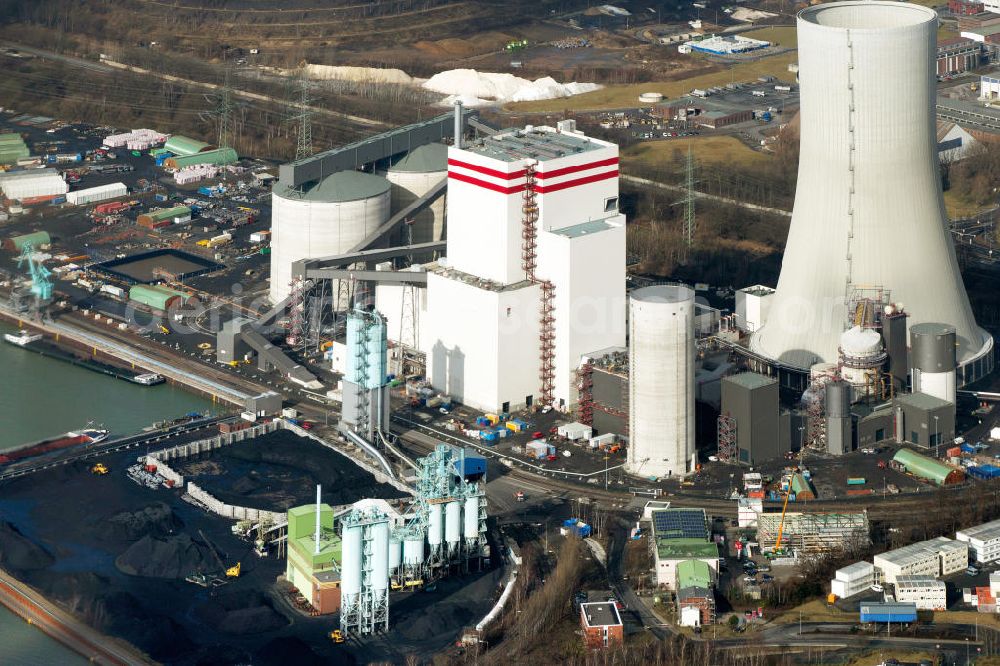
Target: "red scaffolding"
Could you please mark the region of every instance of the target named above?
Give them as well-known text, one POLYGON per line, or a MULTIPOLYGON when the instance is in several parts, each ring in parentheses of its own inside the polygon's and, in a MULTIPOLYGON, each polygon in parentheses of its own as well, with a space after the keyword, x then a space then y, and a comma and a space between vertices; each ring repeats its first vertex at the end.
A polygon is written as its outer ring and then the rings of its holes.
POLYGON ((543 405, 550 405, 553 400, 555 370, 554 349, 555 344, 554 317, 554 284, 547 280, 539 280, 535 275, 536 264, 538 207, 536 201, 534 165, 529 164, 525 171, 526 179, 522 207, 522 267, 528 280, 541 286, 539 330, 539 365, 540 397, 543 405))

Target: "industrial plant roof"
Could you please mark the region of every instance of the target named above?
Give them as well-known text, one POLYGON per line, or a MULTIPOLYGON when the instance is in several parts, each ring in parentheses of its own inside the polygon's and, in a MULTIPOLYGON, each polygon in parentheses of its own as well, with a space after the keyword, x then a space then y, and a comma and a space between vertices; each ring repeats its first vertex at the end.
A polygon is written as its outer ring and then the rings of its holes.
POLYGON ((447 171, 447 159, 448 153, 447 146, 441 143, 431 143, 416 148, 390 167, 388 171, 395 172, 426 173, 447 171))
POLYGON ((723 379, 748 389, 754 389, 759 388, 777 383, 776 379, 752 372, 746 372, 726 377, 723 379))
POLYGON ((707 588, 711 586, 711 571, 707 563, 701 560, 688 560, 678 563, 676 567, 677 585, 678 589, 693 587, 707 588))
POLYGON ((1000 520, 995 520, 958 531, 957 534, 975 540, 987 541, 1000 538, 1000 520))
POLYGON ((217 165, 227 165, 237 162, 239 158, 237 152, 231 148, 220 148, 204 151, 194 154, 169 158, 167 164, 177 169, 204 164, 217 165))
POLYGON ((534 128, 529 130, 516 130, 493 135, 464 146, 466 150, 495 159, 510 162, 526 159, 535 159, 541 161, 549 160, 600 149, 606 147, 604 144, 595 142, 589 138, 566 133, 559 133, 551 128, 534 128))
POLYGON ((181 156, 192 155, 203 151, 211 147, 210 145, 201 141, 181 135, 173 135, 168 138, 164 145, 164 149, 176 155, 181 156))
POLYGON ((355 171, 343 171, 332 174, 318 183, 301 191, 291 189, 279 180, 274 189, 274 193, 282 198, 305 201, 329 203, 336 203, 361 200, 378 196, 389 191, 391 185, 384 177, 355 171))
POLYGON ((875 558, 901 567, 921 562, 930 557, 936 558, 941 551, 950 551, 969 548, 964 542, 956 542, 944 537, 912 544, 876 555, 875 558))
POLYGON ((606 602, 581 603, 581 610, 588 627, 611 626, 616 626, 622 624, 618 611, 614 603, 606 602))
POLYGON ((699 539, 703 541, 707 540, 709 536, 707 517, 704 509, 688 508, 668 508, 652 511, 652 518, 653 531, 656 539, 699 539))
POLYGON ((593 220, 551 231, 553 233, 564 236, 571 239, 608 230, 617 226, 609 223, 607 218, 605 219, 593 220))
POLYGON ((856 575, 865 575, 871 573, 874 565, 871 563, 862 561, 851 564, 841 568, 836 571, 835 575, 839 580, 841 572, 847 578, 856 575))
POLYGON ((918 392, 917 393, 897 395, 896 402, 924 410, 931 410, 949 407, 951 403, 938 397, 918 392))
POLYGON ((719 554, 718 544, 700 539, 683 538, 679 539, 665 538, 658 538, 656 543, 659 560, 679 560, 717 558, 719 554))
POLYGON ((935 460, 905 448, 900 450, 894 455, 893 460, 903 465, 908 471, 930 479, 940 485, 944 484, 948 476, 952 473, 954 469, 935 460))
POLYGON ((900 588, 915 589, 924 589, 935 588, 940 589, 946 587, 945 582, 928 575, 900 575, 896 577, 895 586, 897 593, 900 588))

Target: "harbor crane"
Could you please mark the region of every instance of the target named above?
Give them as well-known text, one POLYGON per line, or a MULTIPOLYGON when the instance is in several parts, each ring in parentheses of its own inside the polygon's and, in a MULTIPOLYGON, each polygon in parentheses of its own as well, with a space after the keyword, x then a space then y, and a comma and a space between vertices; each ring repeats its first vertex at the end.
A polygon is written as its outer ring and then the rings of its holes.
POLYGON ((36 315, 40 312, 42 307, 51 300, 53 288, 50 277, 51 273, 43 264, 34 259, 34 246, 30 243, 25 243, 22 247, 22 251, 17 264, 19 269, 26 263, 31 282, 30 293, 35 297, 34 310, 36 315))

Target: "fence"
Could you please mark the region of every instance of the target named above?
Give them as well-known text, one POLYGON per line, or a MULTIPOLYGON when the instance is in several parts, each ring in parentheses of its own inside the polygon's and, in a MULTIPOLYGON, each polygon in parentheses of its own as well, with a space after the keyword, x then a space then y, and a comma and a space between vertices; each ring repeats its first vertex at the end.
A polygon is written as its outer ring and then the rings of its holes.
POLYGON ((197 486, 194 482, 187 482, 187 494, 211 512, 218 515, 236 520, 270 521, 274 525, 286 523, 286 514, 282 512, 276 512, 240 506, 229 505, 220 501, 206 491, 197 486))

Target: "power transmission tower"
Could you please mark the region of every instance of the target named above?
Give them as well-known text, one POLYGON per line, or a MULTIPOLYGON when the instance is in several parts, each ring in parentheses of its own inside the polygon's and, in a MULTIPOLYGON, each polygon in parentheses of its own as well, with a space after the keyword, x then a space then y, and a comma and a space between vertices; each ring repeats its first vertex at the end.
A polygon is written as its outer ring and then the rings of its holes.
POLYGON ((686 261, 688 253, 693 246, 694 236, 696 229, 696 212, 695 208, 696 200, 695 185, 697 181, 694 176, 695 163, 692 150, 690 146, 685 160, 685 196, 674 205, 685 205, 683 227, 684 249, 684 256, 686 261))
POLYGON ((219 119, 219 131, 218 144, 219 148, 228 148, 232 147, 232 115, 233 109, 230 78, 230 71, 227 67, 224 80, 224 83, 217 97, 217 104, 215 113, 219 119))
POLYGON ((314 112, 310 106, 313 100, 310 94, 309 82, 303 77, 298 80, 299 93, 298 100, 294 98, 292 91, 289 91, 289 106, 293 111, 284 122, 297 124, 297 131, 296 160, 300 160, 313 155, 313 146, 311 120, 314 112))

